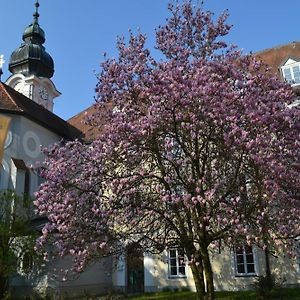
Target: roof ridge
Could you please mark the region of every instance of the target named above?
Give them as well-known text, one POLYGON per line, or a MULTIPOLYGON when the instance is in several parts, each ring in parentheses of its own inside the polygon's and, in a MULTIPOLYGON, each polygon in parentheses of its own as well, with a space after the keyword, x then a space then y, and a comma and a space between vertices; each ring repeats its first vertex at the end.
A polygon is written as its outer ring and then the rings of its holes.
POLYGON ((286 44, 282 44, 272 47, 268 48, 255 52, 252 53, 256 55, 257 55, 264 52, 272 50, 281 48, 285 46, 289 46, 293 44, 300 43, 300 41, 293 41, 291 42, 286 44))
POLYGON ((83 114, 87 113, 87 111, 93 108, 95 104, 96 103, 92 103, 92 104, 81 111, 73 116, 66 120, 68 122, 73 119, 83 114))

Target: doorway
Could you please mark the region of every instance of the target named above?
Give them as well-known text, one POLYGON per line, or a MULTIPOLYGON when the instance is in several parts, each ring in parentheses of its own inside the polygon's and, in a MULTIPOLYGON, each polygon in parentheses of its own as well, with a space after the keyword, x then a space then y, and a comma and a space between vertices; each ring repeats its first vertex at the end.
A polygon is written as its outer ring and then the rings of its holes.
POLYGON ((127 293, 131 294, 132 293, 143 293, 144 291, 144 257, 143 252, 137 244, 133 244, 127 247, 127 293))

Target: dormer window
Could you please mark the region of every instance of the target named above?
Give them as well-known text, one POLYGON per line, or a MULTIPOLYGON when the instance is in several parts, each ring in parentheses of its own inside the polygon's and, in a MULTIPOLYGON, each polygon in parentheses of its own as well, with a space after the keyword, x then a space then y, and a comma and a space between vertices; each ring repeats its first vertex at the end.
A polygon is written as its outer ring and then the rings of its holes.
POLYGON ((284 79, 293 86, 299 85, 300 83, 300 61, 290 58, 286 60, 286 61, 281 67, 282 74, 284 79))

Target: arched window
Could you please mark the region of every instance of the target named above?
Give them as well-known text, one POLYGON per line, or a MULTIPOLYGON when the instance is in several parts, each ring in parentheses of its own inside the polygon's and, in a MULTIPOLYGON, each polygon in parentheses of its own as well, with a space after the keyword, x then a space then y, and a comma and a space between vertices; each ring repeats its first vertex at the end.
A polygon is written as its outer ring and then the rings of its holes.
POLYGON ((25 274, 26 274, 30 273, 33 269, 34 265, 34 261, 32 253, 28 252, 26 252, 20 257, 21 261, 20 260, 21 272, 25 274))

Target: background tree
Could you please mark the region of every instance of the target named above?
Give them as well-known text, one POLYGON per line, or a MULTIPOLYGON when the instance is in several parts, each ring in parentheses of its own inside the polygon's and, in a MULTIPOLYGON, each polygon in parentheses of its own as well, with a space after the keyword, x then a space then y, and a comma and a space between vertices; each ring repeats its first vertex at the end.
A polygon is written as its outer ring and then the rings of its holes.
POLYGON ((299 182, 299 108, 287 106, 292 103, 294 95, 288 86, 272 76, 264 66, 253 57, 243 56, 220 40, 231 28, 225 24, 227 13, 222 14, 214 23, 212 13, 193 7, 190 1, 180 6, 169 6, 172 16, 156 32, 156 48, 164 55, 164 59, 155 60, 145 48, 145 36, 130 34, 128 46, 121 37, 117 44, 119 59, 107 59, 103 64, 97 87, 97 101, 94 114, 88 120, 98 134, 92 143, 87 145, 79 141, 69 142, 62 146, 57 144, 45 151, 47 157, 43 176, 47 179, 37 194, 36 204, 40 214, 49 216, 50 223, 44 228, 39 245, 53 239, 60 255, 74 255, 74 271, 82 271, 88 262, 98 256, 110 254, 134 241, 149 251, 160 252, 167 247, 175 245, 184 249, 193 274, 199 299, 214 299, 213 276, 209 250, 221 240, 226 244, 242 243, 255 244, 263 248, 268 241, 268 248, 292 245, 293 239, 299 235, 299 182), (50 234, 55 229, 56 235, 50 234))
POLYGON ((9 282, 12 276, 16 274, 21 268, 23 273, 30 272, 30 269, 25 269, 22 262, 24 255, 30 255, 31 258, 35 256, 34 249, 35 241, 37 237, 36 233, 30 224, 30 217, 32 214, 32 200, 31 202, 26 198, 17 195, 12 191, 2 191, 0 194, 0 267, 0 299, 4 299, 5 295, 9 292, 9 282))

